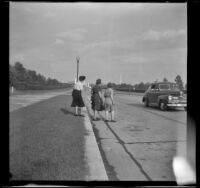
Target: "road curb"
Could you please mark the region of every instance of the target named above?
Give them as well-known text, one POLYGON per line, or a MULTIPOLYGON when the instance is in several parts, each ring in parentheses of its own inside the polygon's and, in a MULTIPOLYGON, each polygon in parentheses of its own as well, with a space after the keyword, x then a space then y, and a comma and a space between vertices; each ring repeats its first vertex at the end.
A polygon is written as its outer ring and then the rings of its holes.
POLYGON ((86 177, 86 180, 93 180, 91 181, 98 180, 103 181, 108 180, 108 178, 102 158, 100 152, 92 126, 88 113, 88 102, 86 98, 87 97, 83 97, 86 107, 85 112, 85 119, 84 117, 85 122, 84 122, 87 133, 87 134, 85 137, 86 149, 86 157, 89 167, 90 174, 86 177))

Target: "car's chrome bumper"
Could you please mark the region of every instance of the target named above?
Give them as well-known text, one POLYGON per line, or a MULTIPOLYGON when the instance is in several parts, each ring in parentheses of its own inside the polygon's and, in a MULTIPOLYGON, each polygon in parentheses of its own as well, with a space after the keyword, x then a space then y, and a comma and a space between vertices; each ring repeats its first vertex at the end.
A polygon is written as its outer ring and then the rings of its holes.
POLYGON ((179 104, 175 103, 171 103, 167 104, 167 106, 172 107, 187 107, 187 104, 183 104, 177 103, 179 104))

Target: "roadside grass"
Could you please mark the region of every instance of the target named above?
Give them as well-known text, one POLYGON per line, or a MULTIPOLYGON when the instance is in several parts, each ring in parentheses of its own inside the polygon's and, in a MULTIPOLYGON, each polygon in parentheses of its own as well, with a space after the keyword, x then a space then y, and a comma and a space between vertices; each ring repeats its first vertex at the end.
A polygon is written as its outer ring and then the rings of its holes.
POLYGON ((17 110, 10 113, 9 134, 9 147, 10 153, 9 157, 10 165, 10 171, 12 175, 12 180, 84 180, 88 170, 84 157, 84 138, 85 130, 82 117, 75 118, 70 106, 71 102, 71 97, 66 95, 61 95, 31 105, 17 110))

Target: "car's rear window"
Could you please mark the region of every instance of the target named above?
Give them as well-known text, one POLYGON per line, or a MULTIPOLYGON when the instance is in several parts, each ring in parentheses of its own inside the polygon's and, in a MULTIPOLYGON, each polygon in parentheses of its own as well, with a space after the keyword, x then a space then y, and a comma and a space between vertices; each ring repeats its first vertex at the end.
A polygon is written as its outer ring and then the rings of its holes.
POLYGON ((179 90, 178 86, 176 84, 172 84, 170 85, 172 90, 179 90))
POLYGON ((175 91, 179 90, 178 86, 175 84, 159 84, 159 89, 164 90, 177 90, 175 91))
POLYGON ((168 90, 170 89, 170 85, 168 84, 159 84, 159 89, 168 90))

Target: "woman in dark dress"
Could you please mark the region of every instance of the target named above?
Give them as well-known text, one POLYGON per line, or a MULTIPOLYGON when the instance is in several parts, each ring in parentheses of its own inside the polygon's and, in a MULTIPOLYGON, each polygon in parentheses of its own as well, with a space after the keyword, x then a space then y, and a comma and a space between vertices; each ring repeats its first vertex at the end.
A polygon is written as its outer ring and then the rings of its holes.
POLYGON ((101 83, 101 79, 97 79, 96 81, 96 85, 92 88, 91 94, 91 98, 92 108, 94 112, 94 116, 93 120, 96 121, 101 119, 97 118, 97 111, 102 111, 102 94, 101 83))
POLYGON ((80 80, 76 83, 75 83, 72 94, 73 99, 72 102, 71 107, 75 107, 75 116, 85 116, 81 114, 81 108, 85 106, 83 100, 81 93, 82 89, 83 91, 83 86, 85 82, 86 77, 84 76, 80 76, 79 79, 80 80))

